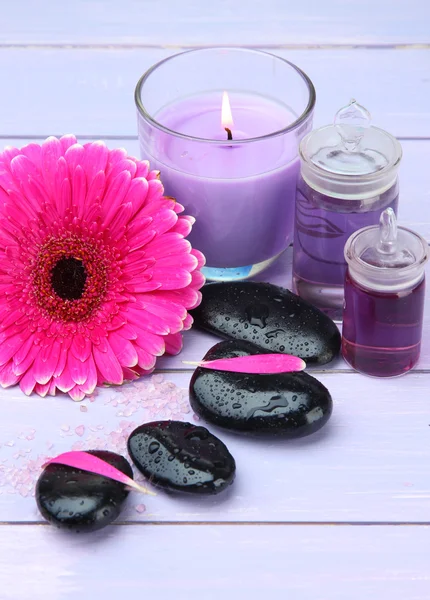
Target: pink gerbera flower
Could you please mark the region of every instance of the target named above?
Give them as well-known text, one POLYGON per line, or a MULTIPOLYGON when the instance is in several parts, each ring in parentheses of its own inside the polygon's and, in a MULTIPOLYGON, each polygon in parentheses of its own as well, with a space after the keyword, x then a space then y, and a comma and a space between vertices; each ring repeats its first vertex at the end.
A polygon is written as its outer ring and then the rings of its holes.
POLYGON ((201 298, 199 290, 205 281, 199 270, 205 259, 186 239, 194 221, 192 217, 178 215, 184 208, 172 199, 163 196, 163 188, 156 171, 150 171, 148 162, 130 158, 122 148, 111 151, 101 142, 79 145, 72 135, 60 139, 50 138, 41 145, 31 144, 21 149, 9 148, 0 154, 0 383, 4 388, 18 383, 24 393, 55 394, 57 389, 78 400, 93 392, 97 384, 120 384, 153 370, 156 358, 164 353, 178 354, 182 345, 181 332, 191 326, 192 318, 186 311, 198 305, 201 298))

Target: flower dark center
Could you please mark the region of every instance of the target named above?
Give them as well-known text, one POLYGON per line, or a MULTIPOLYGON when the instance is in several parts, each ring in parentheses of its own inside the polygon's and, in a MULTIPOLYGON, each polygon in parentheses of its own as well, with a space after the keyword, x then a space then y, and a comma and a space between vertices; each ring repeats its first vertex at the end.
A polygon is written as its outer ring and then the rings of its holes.
POLYGON ((87 278, 87 274, 83 261, 72 257, 64 257, 59 260, 52 269, 51 276, 51 282, 53 289, 58 296, 65 300, 75 300, 79 299, 83 296, 85 285, 87 278))
POLYGON ((120 276, 118 260, 113 254, 111 249, 103 240, 99 240, 79 232, 70 233, 64 232, 64 234, 47 238, 44 243, 39 249, 37 257, 31 267, 32 271, 32 294, 39 307, 52 318, 59 321, 76 322, 81 322, 90 318, 103 302, 110 286, 114 286, 120 276))

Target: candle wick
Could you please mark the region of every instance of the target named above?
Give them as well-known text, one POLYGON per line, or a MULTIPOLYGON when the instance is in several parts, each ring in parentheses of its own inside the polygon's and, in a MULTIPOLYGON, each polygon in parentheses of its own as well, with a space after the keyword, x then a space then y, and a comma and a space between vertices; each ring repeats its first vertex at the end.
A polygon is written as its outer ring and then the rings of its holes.
POLYGON ((230 129, 227 127, 225 127, 225 131, 227 132, 227 139, 228 141, 233 140, 231 129, 230 129))

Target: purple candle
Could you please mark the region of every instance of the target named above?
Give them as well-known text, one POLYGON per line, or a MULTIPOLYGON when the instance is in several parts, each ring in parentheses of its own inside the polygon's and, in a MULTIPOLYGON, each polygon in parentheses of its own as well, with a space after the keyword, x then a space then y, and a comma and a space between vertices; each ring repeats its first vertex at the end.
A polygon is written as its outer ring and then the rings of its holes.
POLYGON ((221 98, 205 96, 176 104, 157 115, 159 122, 172 130, 191 136, 199 136, 213 140, 228 141, 225 123, 229 124, 233 144, 198 146, 181 137, 162 135, 158 138, 159 159, 151 162, 160 170, 166 193, 178 199, 197 220, 189 237, 193 246, 203 251, 209 267, 232 268, 259 263, 278 256, 291 242, 296 184, 299 165, 295 147, 286 145, 282 137, 276 137, 263 144, 240 143, 240 141, 261 136, 268 132, 279 130, 294 121, 294 116, 283 107, 265 99, 242 96, 233 98, 232 122, 222 121, 221 98))
MULTIPOLYGON (((207 262, 205 273, 209 279, 232 279, 248 277, 268 266, 292 241, 297 174, 299 170, 298 143, 310 128, 314 101, 312 85, 304 74, 291 64, 265 53, 235 49, 211 49, 180 54, 161 63, 163 69, 179 60, 176 70, 166 75, 166 85, 175 74, 181 89, 191 85, 181 62, 194 62, 193 88, 153 104, 151 117, 145 90, 160 65, 145 76, 138 85, 139 135, 142 156, 149 159, 153 168, 159 169, 166 194, 175 197, 196 220, 190 239, 191 243, 205 254, 207 262), (290 99, 285 96, 284 84, 275 85, 273 64, 289 81, 290 99), (200 68, 203 72, 201 81, 195 72, 200 68), (196 81, 204 84, 196 88, 196 81)), ((163 85, 160 78, 156 86, 163 85)))

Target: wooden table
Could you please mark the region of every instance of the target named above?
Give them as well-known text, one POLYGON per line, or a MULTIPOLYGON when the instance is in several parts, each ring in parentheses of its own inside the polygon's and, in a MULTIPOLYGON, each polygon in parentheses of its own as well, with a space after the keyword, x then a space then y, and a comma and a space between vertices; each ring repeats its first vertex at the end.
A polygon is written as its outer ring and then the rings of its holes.
MULTIPOLYGON (((290 598, 296 600, 427 600, 430 596, 430 304, 427 300, 422 357, 418 367, 399 380, 370 379, 351 371, 341 359, 314 373, 332 392, 335 408, 329 425, 313 436, 298 441, 263 443, 209 427, 224 440, 238 461, 237 482, 223 497, 196 499, 158 493, 156 498, 131 495, 120 522, 92 536, 65 535, 43 522, 30 492, 43 456, 59 453, 77 444, 121 443, 121 432, 154 416, 195 419, 186 402, 190 373, 180 360, 199 360, 216 339, 193 330, 185 336, 183 355, 160 359, 157 378, 143 380, 138 388, 104 389, 93 400, 77 404, 66 398, 25 397, 17 388, 1 391, 0 451, 0 599, 64 600, 137 597, 187 599, 290 598), (137 407, 135 394, 154 399, 149 408, 137 407), (25 481, 17 481, 23 471, 28 475, 25 481)), ((310 75, 318 92, 314 126, 330 123, 335 112, 353 96, 371 111, 375 124, 398 136, 405 150, 401 168, 401 221, 430 239, 430 5, 422 0, 337 0, 294 2, 283 0, 220 0, 212 3, 170 0, 81 0, 59 1, 3 0, 0 24, 0 133, 2 144, 20 145, 52 135, 74 132, 82 142, 102 138, 112 147, 121 146, 138 156, 133 90, 140 75, 156 61, 189 46, 242 45, 263 48, 292 60, 310 75)), ((289 250, 262 278, 290 287, 291 254, 289 250)))

